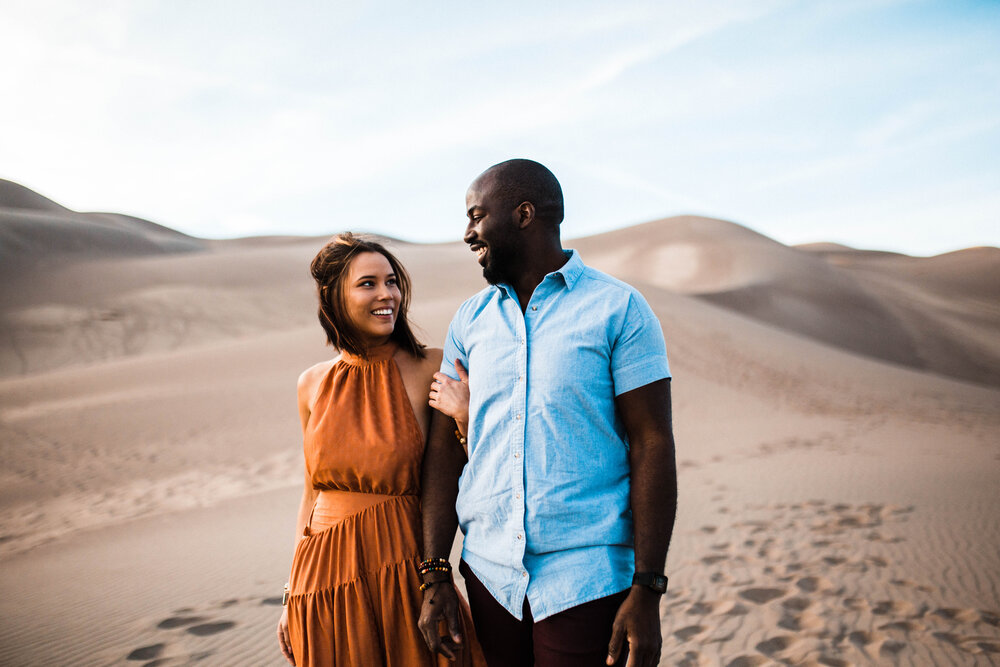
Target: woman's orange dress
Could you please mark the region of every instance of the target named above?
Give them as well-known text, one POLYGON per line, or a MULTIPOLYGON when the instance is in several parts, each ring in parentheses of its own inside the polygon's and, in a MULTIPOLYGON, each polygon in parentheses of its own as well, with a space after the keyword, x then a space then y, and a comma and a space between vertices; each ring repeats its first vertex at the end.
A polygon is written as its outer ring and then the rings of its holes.
MULTIPOLYGON (((397 347, 392 343, 374 349, 368 361, 345 352, 324 376, 303 436, 306 467, 315 489, 320 489, 310 520, 296 548, 289 583, 288 620, 291 643, 297 667, 315 666, 414 667, 456 664, 430 654, 416 625, 423 596, 416 567, 422 557, 419 487, 424 440, 395 362, 391 358, 397 347)), ((458 665, 484 665, 466 606, 463 612, 463 645, 458 665)))

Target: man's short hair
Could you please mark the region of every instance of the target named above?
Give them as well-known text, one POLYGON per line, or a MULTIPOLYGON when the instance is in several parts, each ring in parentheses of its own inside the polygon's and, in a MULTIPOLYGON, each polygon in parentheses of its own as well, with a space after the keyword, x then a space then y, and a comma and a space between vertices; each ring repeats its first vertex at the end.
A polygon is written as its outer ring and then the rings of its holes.
POLYGON ((542 164, 528 159, 512 159, 492 166, 485 172, 493 177, 494 192, 505 206, 512 209, 526 201, 535 205, 535 219, 558 226, 564 218, 564 206, 561 186, 552 172, 542 164))

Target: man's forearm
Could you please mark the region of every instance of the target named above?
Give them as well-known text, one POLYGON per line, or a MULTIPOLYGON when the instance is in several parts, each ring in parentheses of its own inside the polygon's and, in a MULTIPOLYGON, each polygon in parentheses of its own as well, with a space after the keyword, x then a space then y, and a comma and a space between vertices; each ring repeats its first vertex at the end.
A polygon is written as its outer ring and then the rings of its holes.
POLYGON ((633 443, 630 453, 631 481, 631 500, 634 534, 635 566, 636 572, 662 572, 664 567, 675 521, 677 502, 677 482, 673 437, 668 432, 659 438, 643 443, 633 443))
POLYGON ((465 455, 454 433, 455 421, 436 410, 432 412, 428 441, 423 462, 421 500, 424 548, 424 558, 448 558, 457 528, 457 517, 455 506, 458 490, 458 480, 465 463, 465 455))

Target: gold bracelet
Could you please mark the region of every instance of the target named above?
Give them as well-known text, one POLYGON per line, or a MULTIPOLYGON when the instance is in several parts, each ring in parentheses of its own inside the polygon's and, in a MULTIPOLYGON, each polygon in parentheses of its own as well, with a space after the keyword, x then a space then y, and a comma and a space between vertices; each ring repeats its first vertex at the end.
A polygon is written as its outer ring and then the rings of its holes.
POLYGON ((284 586, 282 600, 282 605, 283 607, 287 606, 288 601, 289 597, 289 584, 285 582, 284 586))

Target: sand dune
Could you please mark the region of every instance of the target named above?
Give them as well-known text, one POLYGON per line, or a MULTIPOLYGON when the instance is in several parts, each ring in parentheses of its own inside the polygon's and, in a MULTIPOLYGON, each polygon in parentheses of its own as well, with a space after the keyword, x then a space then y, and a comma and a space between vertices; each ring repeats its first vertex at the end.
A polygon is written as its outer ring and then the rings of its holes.
POLYGON ((204 248, 204 242, 171 229, 136 217, 113 213, 83 213, 72 211, 18 184, 0 179, 0 278, 6 279, 29 268, 48 269, 62 262, 96 257, 111 258, 126 256, 195 251, 204 248))
POLYGON ((788 330, 849 351, 911 367, 995 386, 1000 385, 1000 265, 1000 249, 976 248, 926 259, 874 251, 860 251, 829 243, 793 249, 731 222, 690 216, 657 221, 580 240, 577 244, 595 264, 630 281, 651 284, 700 298, 788 330))
MULTIPOLYGON (((990 664, 1000 651, 1000 527, 995 512, 1000 453, 1000 391, 997 387, 997 249, 978 248, 933 258, 914 258, 823 244, 792 249, 730 222, 687 217, 669 219, 572 242, 587 262, 632 282, 642 290, 663 324, 673 369, 681 503, 669 564, 672 588, 663 602, 664 665, 735 665, 990 664)), ((138 252, 94 231, 102 225, 153 243, 172 236, 131 219, 82 218, 11 184, 1 184, 0 235, 16 232, 36 255, 5 274, 0 312, 0 587, 0 664, 283 664, 272 636, 281 584, 286 579, 302 466, 293 385, 300 370, 330 354, 317 324, 307 264, 323 239, 270 238, 190 243, 197 252, 138 252), (46 249, 54 228, 42 216, 55 216, 72 242, 46 249)), ((428 342, 439 345, 456 305, 483 285, 479 269, 463 244, 417 245, 392 242, 415 279, 414 317, 428 342)))

